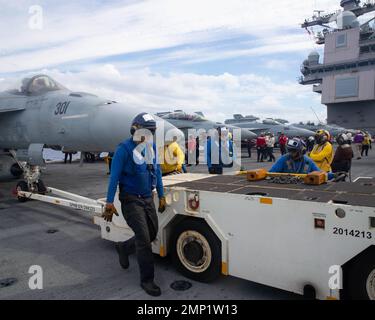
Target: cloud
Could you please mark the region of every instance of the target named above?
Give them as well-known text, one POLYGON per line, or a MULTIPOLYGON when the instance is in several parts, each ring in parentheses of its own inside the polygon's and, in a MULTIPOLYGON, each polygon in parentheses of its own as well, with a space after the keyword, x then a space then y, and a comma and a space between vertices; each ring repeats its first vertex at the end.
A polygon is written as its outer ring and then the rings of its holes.
MULTIPOLYGON (((96 68, 92 68, 78 72, 62 72, 57 69, 41 70, 42 73, 48 74, 65 86, 74 91, 84 91, 96 94, 100 96, 128 104, 138 108, 142 111, 160 112, 181 109, 192 112, 200 110, 213 120, 218 121, 223 121, 235 113, 254 114, 264 117, 283 117, 293 121, 309 119, 314 120, 310 107, 314 106, 318 111, 323 110, 318 103, 311 104, 316 96, 309 87, 305 87, 291 81, 277 82, 268 77, 251 74, 235 75, 228 73, 217 75, 201 75, 190 73, 174 73, 162 74, 153 72, 148 68, 122 73, 110 63, 96 68), (311 118, 305 115, 311 113, 311 118)), ((11 82, 11 77, 0 82, 0 90, 5 88, 6 83, 11 82)))
MULTIPOLYGON (((300 51, 311 47, 311 42, 307 38, 291 41, 300 30, 299 25, 303 19, 311 14, 311 9, 304 1, 286 0, 282 1, 204 0, 173 0, 145 1, 116 1, 110 4, 99 1, 68 1, 61 4, 50 1, 41 1, 44 12, 44 30, 29 30, 28 25, 28 6, 35 2, 23 0, 16 5, 8 1, 0 1, 2 10, 0 14, 0 37, 3 41, 0 45, 0 72, 7 73, 51 67, 73 62, 97 59, 117 55, 187 46, 202 45, 243 37, 254 40, 249 48, 236 49, 236 40, 232 44, 232 50, 225 49, 222 58, 241 57, 275 53, 300 51), (279 39, 275 43, 271 39, 279 39)), ((199 48, 192 59, 188 59, 190 63, 221 59, 218 51, 213 48, 201 57, 199 48)), ((337 5, 337 0, 325 1, 324 6, 337 5)))
POLYGON ((288 79, 282 71, 293 71, 288 68, 289 62, 295 69, 296 57, 308 52, 315 46, 300 27, 300 23, 316 9, 338 9, 338 0, 311 0, 306 1, 284 0, 255 1, 233 0, 147 0, 143 1, 115 0, 110 1, 86 0, 57 2, 50 0, 28 0, 10 1, 0 0, 0 79, 0 90, 9 86, 11 78, 33 71, 44 70, 72 90, 92 92, 102 96, 157 111, 183 108, 191 111, 202 110, 213 119, 221 121, 235 113, 253 113, 263 117, 279 116, 297 120, 304 119, 312 103, 319 113, 325 114, 325 107, 320 106, 319 96, 312 93, 310 87, 300 86, 294 79, 288 79), (40 3, 44 11, 44 30, 29 30, 29 6, 40 3), (224 64, 223 60, 232 60, 240 66, 253 64, 267 69, 269 76, 260 75, 250 71, 232 70, 224 64), (196 65, 200 65, 199 74, 190 72, 196 65), (223 71, 216 71, 217 64, 223 71), (212 61, 210 68, 205 66, 212 61), (160 64, 164 68, 157 69, 160 64))

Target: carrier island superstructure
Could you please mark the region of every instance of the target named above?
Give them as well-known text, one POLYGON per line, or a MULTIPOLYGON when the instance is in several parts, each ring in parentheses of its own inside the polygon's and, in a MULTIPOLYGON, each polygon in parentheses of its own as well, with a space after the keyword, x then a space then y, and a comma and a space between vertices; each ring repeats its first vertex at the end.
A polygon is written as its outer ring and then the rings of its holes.
POLYGON ((358 0, 342 0, 340 4, 342 9, 334 13, 322 15, 320 10, 310 19, 306 19, 302 26, 311 34, 312 28, 317 26, 320 30, 315 36, 317 45, 324 45, 324 55, 322 60, 318 51, 312 51, 301 67, 302 76, 298 81, 304 85, 313 85, 313 91, 321 95, 321 103, 327 106, 327 122, 347 128, 358 129, 366 129, 375 132, 375 30, 373 26, 375 19, 375 1, 368 1, 364 3, 358 0))

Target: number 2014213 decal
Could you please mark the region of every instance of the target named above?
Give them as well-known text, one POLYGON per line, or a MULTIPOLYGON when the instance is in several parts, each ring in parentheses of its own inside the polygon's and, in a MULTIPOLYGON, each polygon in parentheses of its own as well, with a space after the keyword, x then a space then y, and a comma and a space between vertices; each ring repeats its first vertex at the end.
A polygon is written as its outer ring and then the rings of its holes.
POLYGON ((372 233, 368 231, 354 230, 347 229, 335 227, 333 229, 333 234, 334 234, 342 236, 349 236, 357 238, 370 239, 372 239, 373 238, 372 233))

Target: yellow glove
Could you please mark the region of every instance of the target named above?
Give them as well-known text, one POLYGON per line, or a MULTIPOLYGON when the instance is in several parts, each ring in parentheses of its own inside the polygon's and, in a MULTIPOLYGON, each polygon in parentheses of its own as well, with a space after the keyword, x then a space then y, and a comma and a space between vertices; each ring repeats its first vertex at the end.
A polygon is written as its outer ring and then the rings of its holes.
POLYGON ((163 213, 165 211, 166 207, 166 200, 164 196, 160 198, 159 201, 159 206, 158 211, 159 213, 163 213))
POLYGON ((107 222, 112 222, 113 213, 114 215, 119 216, 115 207, 113 203, 107 203, 105 207, 105 210, 102 216, 107 222))

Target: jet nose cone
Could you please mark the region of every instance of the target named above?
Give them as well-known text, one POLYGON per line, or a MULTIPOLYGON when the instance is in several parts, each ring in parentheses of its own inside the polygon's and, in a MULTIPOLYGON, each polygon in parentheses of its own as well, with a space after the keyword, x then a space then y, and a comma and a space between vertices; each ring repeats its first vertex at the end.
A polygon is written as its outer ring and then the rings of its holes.
MULTIPOLYGON (((97 106, 90 120, 90 131, 91 141, 87 141, 87 147, 89 151, 114 151, 120 143, 131 136, 130 131, 131 124, 133 120, 143 110, 119 103, 114 104, 104 105, 97 106)), ((183 135, 181 131, 171 124, 160 118, 155 116, 153 116, 157 124, 157 128, 161 128, 162 124, 164 127, 164 138, 166 133, 170 132, 178 137, 182 134, 183 135)))
POLYGON ((290 127, 290 128, 294 134, 292 135, 302 137, 304 138, 307 138, 315 135, 315 132, 311 131, 311 130, 295 127, 290 127))
POLYGON ((314 136, 315 134, 315 132, 310 130, 304 129, 304 131, 305 131, 303 136, 306 137, 314 136))
MULTIPOLYGON (((118 103, 104 105, 93 106, 89 125, 90 131, 91 141, 88 142, 90 150, 94 146, 102 151, 114 151, 121 142, 130 137, 130 131, 131 123, 134 118, 140 111, 133 108, 129 108, 128 106, 118 103)), ((91 150, 95 152, 100 150, 91 150)))
POLYGON ((257 137, 257 135, 249 130, 247 129, 241 129, 241 138, 242 142, 244 140, 249 140, 256 139, 257 137))

